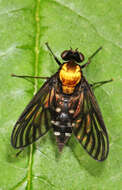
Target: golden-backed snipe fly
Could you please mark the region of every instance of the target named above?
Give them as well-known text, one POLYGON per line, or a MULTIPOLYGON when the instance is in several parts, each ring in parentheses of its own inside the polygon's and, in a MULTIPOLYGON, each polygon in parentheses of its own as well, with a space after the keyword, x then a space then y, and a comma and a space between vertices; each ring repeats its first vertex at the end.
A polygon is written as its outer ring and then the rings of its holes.
MULTIPOLYGON (((59 67, 58 71, 50 77, 36 77, 39 78, 44 78, 47 80, 44 84, 35 95, 23 112, 16 123, 12 133, 11 140, 12 146, 17 149, 25 147, 31 144, 37 140, 44 135, 52 128, 57 142, 59 151, 61 152, 64 146, 72 134, 73 133, 84 148, 95 160, 102 161, 106 159, 108 154, 109 148, 109 143, 108 136, 99 106, 94 95, 92 88, 99 86, 108 82, 112 81, 112 80, 93 83, 94 84, 89 84, 83 75, 82 69, 91 63, 91 59, 101 50, 101 46, 90 58, 89 56, 87 63, 81 66, 79 65, 84 59, 84 55, 77 50, 66 50, 62 52, 61 57, 64 61, 62 64, 54 54, 48 44, 46 43, 47 48, 51 53, 57 63, 58 63, 59 67)), ((17 77, 23 77, 25 78, 30 76, 23 76, 11 75, 17 77)))

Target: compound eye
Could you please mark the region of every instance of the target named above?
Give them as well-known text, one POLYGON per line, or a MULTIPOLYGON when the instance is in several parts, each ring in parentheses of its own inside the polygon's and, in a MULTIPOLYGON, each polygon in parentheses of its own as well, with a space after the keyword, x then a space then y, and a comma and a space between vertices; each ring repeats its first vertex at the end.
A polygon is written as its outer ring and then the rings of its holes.
POLYGON ((74 60, 79 63, 83 61, 84 59, 84 55, 76 50, 77 51, 70 50, 67 50, 63 51, 61 55, 62 59, 66 61, 73 60, 74 60))
POLYGON ((82 53, 76 52, 75 51, 74 56, 75 60, 79 63, 83 61, 84 59, 84 57, 82 53))
POLYGON ((62 59, 66 61, 69 60, 69 56, 71 55, 71 51, 70 50, 66 50, 62 52, 61 57, 62 59))
POLYGON ((81 63, 82 62, 84 61, 84 55, 81 53, 79 53, 79 57, 81 63))

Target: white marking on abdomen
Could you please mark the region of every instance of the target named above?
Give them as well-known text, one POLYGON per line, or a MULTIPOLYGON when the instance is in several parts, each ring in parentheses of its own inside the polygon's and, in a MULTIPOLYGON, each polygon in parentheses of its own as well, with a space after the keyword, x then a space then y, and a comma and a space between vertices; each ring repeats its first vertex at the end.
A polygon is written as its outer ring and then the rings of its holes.
POLYGON ((54 125, 59 126, 60 122, 58 121, 51 120, 53 121, 50 122, 54 125))
POLYGON ((61 112, 61 108, 59 107, 57 107, 56 110, 56 112, 59 112, 57 113, 61 112))
POLYGON ((65 136, 71 136, 71 133, 65 133, 65 136))
POLYGON ((75 127, 75 123, 72 123, 72 127, 75 127))
POLYGON ((59 136, 60 136, 60 132, 56 132, 55 130, 54 135, 59 136))
POLYGON ((68 113, 73 114, 74 112, 74 110, 72 109, 68 111, 70 112, 68 113))

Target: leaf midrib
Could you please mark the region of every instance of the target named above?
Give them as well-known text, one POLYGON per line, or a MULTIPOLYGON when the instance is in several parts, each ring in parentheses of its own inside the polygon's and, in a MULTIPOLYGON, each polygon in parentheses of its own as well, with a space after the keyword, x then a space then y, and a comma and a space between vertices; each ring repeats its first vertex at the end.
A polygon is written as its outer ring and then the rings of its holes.
MULTIPOLYGON (((35 46, 34 51, 35 56, 34 69, 34 75, 37 76, 38 76, 38 72, 39 56, 39 45, 40 29, 40 19, 39 15, 40 5, 40 0, 36 0, 35 18, 36 28, 35 46)), ((32 172, 33 156, 33 148, 34 150, 33 143, 30 147, 29 158, 28 166, 27 179, 27 190, 30 190, 31 189, 32 181, 32 172)), ((34 80, 34 89, 33 94, 34 96, 37 91, 38 82, 36 78, 34 80)))

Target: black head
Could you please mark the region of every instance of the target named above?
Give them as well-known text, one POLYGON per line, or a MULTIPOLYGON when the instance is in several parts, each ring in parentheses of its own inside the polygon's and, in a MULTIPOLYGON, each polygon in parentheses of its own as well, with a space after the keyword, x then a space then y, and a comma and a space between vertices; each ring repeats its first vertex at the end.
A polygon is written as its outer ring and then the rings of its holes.
POLYGON ((78 51, 77 50, 77 49, 73 51, 71 48, 70 50, 66 50, 61 53, 61 56, 63 60, 67 61, 74 60, 79 63, 84 61, 84 55, 78 51))

